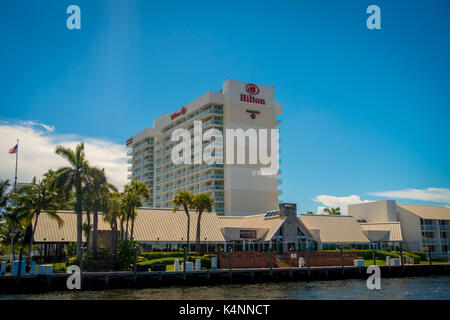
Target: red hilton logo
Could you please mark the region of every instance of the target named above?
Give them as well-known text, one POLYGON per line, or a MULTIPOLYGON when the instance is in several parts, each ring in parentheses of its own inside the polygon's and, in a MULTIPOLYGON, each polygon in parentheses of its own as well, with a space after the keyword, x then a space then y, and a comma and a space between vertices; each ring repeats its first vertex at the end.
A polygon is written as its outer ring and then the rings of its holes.
POLYGON ((259 89, 256 85, 249 83, 251 84, 247 84, 245 88, 246 92, 250 94, 251 95, 257 95, 259 93, 259 89))
POLYGON ((245 88, 246 92, 250 94, 249 95, 245 94, 241 94, 240 97, 240 101, 252 103, 265 105, 265 100, 263 99, 255 98, 255 95, 258 95, 260 91, 258 87, 255 85, 250 83, 245 86, 245 88))

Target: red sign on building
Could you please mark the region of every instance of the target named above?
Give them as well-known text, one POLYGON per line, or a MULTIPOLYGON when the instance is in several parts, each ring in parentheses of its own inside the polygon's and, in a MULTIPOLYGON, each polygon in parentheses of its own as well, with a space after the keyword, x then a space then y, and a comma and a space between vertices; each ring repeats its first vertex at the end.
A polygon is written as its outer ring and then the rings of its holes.
POLYGON ((187 109, 186 107, 182 107, 180 111, 176 112, 171 115, 171 120, 173 120, 178 117, 178 116, 183 115, 186 113, 187 109))
POLYGON ((260 93, 260 89, 255 85, 250 83, 246 85, 245 89, 248 94, 241 93, 240 97, 240 101, 245 102, 259 104, 265 105, 266 104, 264 99, 254 97, 260 93))

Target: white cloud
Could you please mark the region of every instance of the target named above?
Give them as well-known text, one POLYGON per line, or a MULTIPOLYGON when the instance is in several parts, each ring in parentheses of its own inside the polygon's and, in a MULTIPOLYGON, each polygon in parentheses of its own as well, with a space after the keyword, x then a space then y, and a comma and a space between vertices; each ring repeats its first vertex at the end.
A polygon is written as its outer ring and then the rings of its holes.
POLYGON ((414 189, 406 189, 394 191, 389 191, 375 192, 369 193, 369 195, 390 198, 408 199, 426 201, 441 203, 450 204, 450 189, 446 188, 436 188, 418 189, 414 189))
POLYGON ((127 166, 126 147, 122 145, 106 140, 94 138, 82 138, 75 135, 59 135, 54 133, 54 127, 32 121, 24 121, 14 124, 3 120, 0 124, 0 179, 7 179, 14 180, 15 160, 15 155, 8 153, 9 149, 15 146, 17 138, 19 141, 18 182, 29 182, 34 176, 39 177, 49 169, 56 169, 62 166, 66 166, 67 162, 55 153, 56 146, 61 145, 73 148, 81 141, 85 141, 85 153, 90 164, 104 169, 110 182, 122 189, 123 185, 127 183, 127 166))
POLYGON ((330 208, 333 207, 340 207, 342 214, 346 215, 348 212, 347 206, 353 204, 371 202, 371 200, 361 200, 359 196, 355 195, 341 197, 328 195, 319 195, 311 200, 321 203, 325 206, 319 206, 317 209, 317 214, 324 214, 322 210, 326 207, 330 208))

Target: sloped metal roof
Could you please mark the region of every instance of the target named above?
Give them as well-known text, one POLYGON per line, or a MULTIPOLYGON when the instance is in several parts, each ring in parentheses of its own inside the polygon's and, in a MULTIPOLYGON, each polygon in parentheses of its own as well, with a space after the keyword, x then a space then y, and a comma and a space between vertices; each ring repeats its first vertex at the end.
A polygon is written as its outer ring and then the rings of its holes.
MULTIPOLYGON (((138 208, 134 228, 134 238, 136 241, 147 242, 161 241, 166 242, 181 242, 186 241, 187 227, 187 217, 185 212, 181 210, 175 212, 171 209, 143 208, 138 208)), ((213 212, 203 212, 201 219, 200 238, 202 242, 225 242, 225 239, 221 231, 218 216, 213 212)), ((197 226, 198 213, 194 211, 190 211, 190 241, 195 241, 197 226)))
MULTIPOLYGON (((43 211, 39 216, 34 236, 34 242, 77 242, 77 215, 72 211, 58 211, 57 214, 64 222, 60 229, 56 220, 52 219, 43 211)), ((102 215, 99 213, 98 226, 98 230, 110 230, 109 225, 103 221, 102 215)), ((83 223, 87 223, 87 218, 85 214, 83 214, 83 223)), ((93 214, 91 214, 91 225, 93 222, 93 214)), ((83 241, 85 241, 85 237, 83 232, 83 241)))
MULTIPOLYGON (((181 242, 186 241, 187 225, 187 217, 184 211, 177 211, 175 212, 171 209, 143 208, 138 208, 134 228, 134 240, 142 242, 181 242)), ((35 242, 76 242, 76 229, 77 225, 75 213, 70 211, 61 211, 57 213, 64 221, 63 227, 59 228, 58 223, 43 212, 39 217, 34 239, 35 242)), ((218 216, 213 212, 203 212, 201 222, 201 240, 204 242, 226 242, 221 230, 221 225, 218 220, 218 216)), ((190 211, 190 240, 195 241, 197 226, 197 220, 198 214, 194 211, 190 211)), ((98 230, 110 230, 109 224, 104 221, 102 215, 99 213, 98 226, 98 230)), ((86 215, 83 215, 83 223, 87 222, 86 215)), ((85 241, 84 233, 83 235, 83 241, 85 241)), ((131 220, 129 228, 131 229, 131 220)))
POLYGON ((450 208, 445 206, 420 205, 401 204, 397 204, 397 206, 423 219, 431 219, 446 220, 450 220, 450 208))
POLYGON ((322 243, 371 243, 363 233, 361 228, 354 218, 350 216, 319 215, 316 214, 307 214, 303 215, 300 215, 300 220, 312 235, 315 241, 322 243))
MULTIPOLYGON (((380 222, 378 223, 360 223, 360 226, 363 231, 367 236, 368 234, 368 238, 371 238, 370 234, 366 232, 377 231, 383 231, 388 232, 388 238, 386 239, 381 239, 379 240, 388 241, 403 241, 400 222, 380 222)), ((370 240, 376 241, 376 239, 372 239, 370 240)))

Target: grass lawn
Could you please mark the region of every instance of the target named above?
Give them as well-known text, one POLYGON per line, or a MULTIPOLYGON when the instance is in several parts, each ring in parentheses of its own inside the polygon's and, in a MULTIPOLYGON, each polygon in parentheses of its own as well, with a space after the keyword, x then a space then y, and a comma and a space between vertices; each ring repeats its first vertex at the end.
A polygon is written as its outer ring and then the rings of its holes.
MULTIPOLYGON (((432 259, 432 264, 449 264, 450 262, 450 260, 443 260, 433 261, 432 259)), ((420 264, 429 264, 429 263, 428 259, 427 261, 421 261, 420 264)))
POLYGON ((63 272, 67 271, 67 267, 65 262, 60 262, 62 263, 54 263, 53 265, 53 269, 54 273, 56 271, 63 271, 63 272))
MULTIPOLYGON (((376 260, 376 265, 386 265, 386 261, 382 260, 376 260)), ((365 260, 365 266, 368 266, 373 265, 373 259, 369 260, 365 260)))

